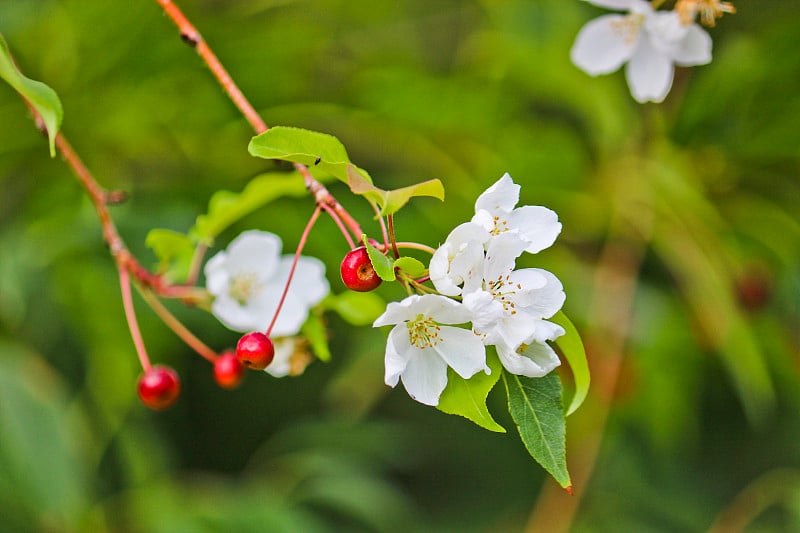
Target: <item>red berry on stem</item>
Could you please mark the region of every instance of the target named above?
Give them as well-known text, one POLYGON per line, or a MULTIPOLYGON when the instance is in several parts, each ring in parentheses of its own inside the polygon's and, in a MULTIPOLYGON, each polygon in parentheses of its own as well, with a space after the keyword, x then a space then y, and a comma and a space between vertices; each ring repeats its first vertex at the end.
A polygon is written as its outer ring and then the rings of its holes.
POLYGON ((233 351, 227 351, 218 357, 214 364, 214 376, 218 385, 227 389, 232 389, 238 387, 244 376, 245 368, 233 351))
POLYGON ((137 387, 137 391, 140 399, 144 405, 153 410, 162 410, 172 405, 176 400, 180 393, 180 380, 177 373, 171 367, 161 366, 154 366, 144 373, 139 379, 137 387))
POLYGON ((253 332, 243 335, 237 343, 236 354, 237 359, 246 367, 256 370, 262 370, 268 366, 272 361, 274 356, 274 347, 272 341, 264 334, 260 332, 253 332))
POLYGON ((342 262, 340 270, 342 279, 346 287, 352 290, 360 292, 368 292, 378 287, 382 282, 382 280, 375 271, 369 258, 368 253, 365 247, 361 246, 354 249, 347 253, 342 262))

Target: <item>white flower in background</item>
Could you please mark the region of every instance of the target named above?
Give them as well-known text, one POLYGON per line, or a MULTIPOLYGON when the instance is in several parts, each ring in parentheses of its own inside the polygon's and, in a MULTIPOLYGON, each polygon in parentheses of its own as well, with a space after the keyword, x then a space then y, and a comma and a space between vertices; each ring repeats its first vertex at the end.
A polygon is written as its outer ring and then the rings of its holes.
POLYGON ((440 396, 447 383, 447 366, 451 367, 460 376, 467 379, 482 370, 489 375, 490 371, 486 363, 485 348, 479 337, 470 330, 446 324, 463 324, 471 321, 472 313, 462 304, 443 295, 412 295, 399 302, 390 302, 385 312, 373 323, 374 327, 396 324, 389 334, 385 356, 385 383, 393 388, 401 379, 406 390, 413 399, 427 405, 438 405, 440 396))
POLYGON ((643 0, 586 0, 595 5, 612 9, 628 11, 627 15, 614 14, 602 16, 586 24, 579 32, 571 51, 571 59, 574 64, 592 76, 611 73, 627 63, 625 75, 634 99, 641 103, 649 101, 662 102, 671 88, 674 72, 674 65, 685 66, 702 65, 710 62, 712 43, 709 34, 695 23, 682 21, 680 15, 673 11, 655 11, 649 3, 643 0))
MULTIPOLYGON (((293 258, 292 254, 281 256, 282 242, 278 236, 267 232, 252 230, 244 232, 231 242, 227 249, 218 253, 207 262, 204 269, 207 290, 213 295, 212 312, 224 325, 233 330, 241 332, 266 330, 272 320, 287 281, 293 258)), ((314 258, 301 256, 298 260, 293 279, 284 303, 270 335, 277 337, 297 334, 307 318, 310 308, 318 303, 329 293, 329 285, 325 277, 325 264, 314 258)))
POLYGON ((490 240, 508 232, 516 233, 525 243, 524 251, 531 253, 536 253, 552 245, 561 230, 561 225, 555 212, 542 206, 516 206, 519 201, 520 186, 514 183, 510 175, 506 173, 478 197, 472 222, 480 225, 490 233, 490 240))
POLYGON ((313 359, 306 339, 301 337, 280 337, 272 339, 275 351, 273 361, 263 370, 275 377, 284 377, 288 375, 296 376, 302 374, 307 366, 313 359))

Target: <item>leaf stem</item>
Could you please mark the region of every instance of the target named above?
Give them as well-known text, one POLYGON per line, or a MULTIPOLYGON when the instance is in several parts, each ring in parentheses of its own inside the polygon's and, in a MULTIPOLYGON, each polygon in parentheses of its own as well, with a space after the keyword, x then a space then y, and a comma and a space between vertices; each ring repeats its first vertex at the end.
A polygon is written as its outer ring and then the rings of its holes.
POLYGON ((387 215, 388 231, 393 253, 397 260, 400 256, 396 240, 395 239, 395 234, 393 220, 393 214, 387 215))

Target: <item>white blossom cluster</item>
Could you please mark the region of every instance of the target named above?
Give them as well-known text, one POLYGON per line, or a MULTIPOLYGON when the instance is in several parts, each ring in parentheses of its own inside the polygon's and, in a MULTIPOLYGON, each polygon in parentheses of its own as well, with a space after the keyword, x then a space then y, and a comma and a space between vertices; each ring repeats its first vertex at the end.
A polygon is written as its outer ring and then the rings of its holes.
POLYGON ((486 361, 486 346, 495 346, 501 362, 508 372, 529 377, 542 377, 561 363, 554 351, 546 342, 565 334, 562 327, 546 320, 554 315, 564 303, 565 295, 560 281, 551 273, 537 268, 516 269, 516 260, 523 252, 536 253, 552 245, 561 230, 557 215, 549 209, 539 206, 517 206, 520 187, 506 174, 480 195, 475 204, 475 214, 470 221, 457 226, 433 255, 429 269, 430 278, 439 294, 413 295, 399 302, 389 303, 385 312, 373 323, 374 327, 395 324, 389 335, 385 355, 385 383, 394 388, 400 379, 411 397, 424 404, 437 405, 447 382, 447 366, 451 367, 459 376, 468 379, 480 371, 491 373, 486 361), (470 324, 469 329, 458 326, 470 324))
POLYGON ((705 20, 723 12, 734 12, 730 3, 707 0, 679 1, 674 10, 667 11, 654 9, 652 4, 644 0, 585 0, 595 5, 627 13, 604 15, 588 23, 579 31, 571 51, 571 59, 574 64, 592 76, 611 73, 626 65, 625 74, 632 95, 639 103, 663 101, 672 86, 675 66, 691 66, 707 64, 711 61, 712 42, 710 35, 693 20, 698 14, 705 20))

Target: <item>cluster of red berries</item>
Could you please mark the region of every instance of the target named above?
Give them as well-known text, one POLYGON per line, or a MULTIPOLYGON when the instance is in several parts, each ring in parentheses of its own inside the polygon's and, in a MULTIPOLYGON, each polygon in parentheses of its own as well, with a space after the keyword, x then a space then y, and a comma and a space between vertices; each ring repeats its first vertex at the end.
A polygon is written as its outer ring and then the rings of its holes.
MULTIPOLYGON (((274 357, 274 347, 272 342, 265 334, 258 332, 251 332, 241 337, 239 341, 235 352, 229 351, 220 355, 214 362, 214 378, 218 385, 227 389, 235 388, 243 381, 245 369, 262 370, 270 364, 274 357)), ((163 410, 172 405, 177 399, 180 393, 180 379, 174 369, 160 365, 149 368, 139 379, 137 390, 140 399, 145 406, 155 410, 163 410)))
MULTIPOLYGON (((214 362, 214 377, 219 386, 228 389, 236 388, 244 377, 245 369, 264 370, 274 359, 274 345, 268 336, 260 332, 251 332, 244 335, 239 339, 235 352, 229 351, 220 355, 214 362)), ((155 410, 164 410, 176 401, 180 393, 180 380, 177 373, 170 367, 158 365, 150 368, 140 377, 137 389, 139 397, 144 405, 155 410)), ((340 271, 343 282, 349 289, 360 292, 370 291, 378 287, 382 281, 375 271, 364 246, 360 246, 348 252, 342 261, 340 271)))

